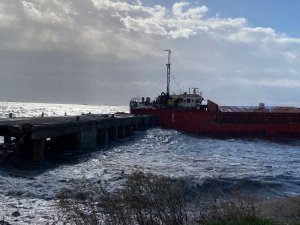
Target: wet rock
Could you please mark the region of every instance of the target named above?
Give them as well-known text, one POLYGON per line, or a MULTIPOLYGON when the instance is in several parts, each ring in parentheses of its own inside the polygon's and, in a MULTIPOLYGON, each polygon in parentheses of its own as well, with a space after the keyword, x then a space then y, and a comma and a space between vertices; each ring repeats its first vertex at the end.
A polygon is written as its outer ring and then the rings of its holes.
POLYGON ((59 180, 59 182, 64 183, 69 182, 67 180, 63 179, 61 180, 59 180))
POLYGON ((0 220, 0 225, 12 225, 10 223, 3 220, 0 220))
POLYGON ((19 211, 15 211, 11 214, 13 215, 11 216, 18 217, 21 215, 19 211))
MULTIPOLYGON (((29 215, 25 217, 27 217, 27 218, 32 220, 33 219, 36 217, 32 215, 29 215)), ((0 225, 1 225, 1 224, 0 223, 0 225)))
POLYGON ((19 190, 17 191, 11 191, 13 190, 9 191, 8 190, 7 195, 14 196, 21 196, 24 192, 19 190))

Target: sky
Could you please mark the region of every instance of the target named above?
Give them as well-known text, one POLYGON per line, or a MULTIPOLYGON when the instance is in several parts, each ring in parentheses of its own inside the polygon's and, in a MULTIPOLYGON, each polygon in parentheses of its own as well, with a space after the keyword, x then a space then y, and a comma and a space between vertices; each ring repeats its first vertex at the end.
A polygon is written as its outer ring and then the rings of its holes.
POLYGON ((166 91, 166 70, 167 54, 164 49, 171 49, 171 92, 184 92, 193 87, 198 87, 203 94, 204 99, 209 99, 221 105, 258 105, 261 101, 267 105, 291 105, 300 106, 300 32, 298 28, 300 1, 296 0, 285 1, 281 0, 202 0, 195 1, 124 0, 0 0, 0 101, 13 101, 93 104, 126 105, 133 96, 149 96, 153 99, 159 94, 166 91))

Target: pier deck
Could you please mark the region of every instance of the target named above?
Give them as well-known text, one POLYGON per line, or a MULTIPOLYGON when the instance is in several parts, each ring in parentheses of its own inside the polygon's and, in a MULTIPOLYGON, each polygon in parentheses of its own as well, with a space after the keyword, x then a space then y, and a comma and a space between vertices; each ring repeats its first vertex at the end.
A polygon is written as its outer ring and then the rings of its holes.
POLYGON ((78 116, 50 117, 16 118, 0 119, 0 137, 2 136, 3 143, 0 144, 0 148, 2 156, 6 154, 12 155, 16 158, 21 159, 37 161, 42 161, 46 153, 49 154, 65 150, 84 150, 94 148, 99 145, 107 145, 111 142, 119 138, 123 138, 131 135, 135 130, 140 130, 154 126, 155 120, 153 116, 149 115, 133 115, 122 113, 116 114, 86 114, 78 116))

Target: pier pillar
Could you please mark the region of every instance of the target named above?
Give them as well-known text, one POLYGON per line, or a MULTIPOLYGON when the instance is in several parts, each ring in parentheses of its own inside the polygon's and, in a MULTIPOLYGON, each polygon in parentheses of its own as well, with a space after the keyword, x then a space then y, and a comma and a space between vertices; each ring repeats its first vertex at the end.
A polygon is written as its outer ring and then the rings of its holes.
POLYGON ((132 125, 130 125, 126 127, 126 136, 131 136, 133 132, 133 128, 132 125))
POLYGON ((104 145, 108 145, 109 143, 109 133, 107 127, 105 130, 104 128, 104 133, 103 137, 104 141, 104 145))
POLYGON ((156 123, 155 117, 153 115, 151 118, 151 126, 152 128, 155 127, 156 123))
POLYGON ((118 137, 118 127, 111 127, 109 130, 109 141, 115 141, 118 137))
POLYGON ((50 154, 57 152, 59 152, 67 149, 68 150, 73 150, 77 149, 77 146, 78 134, 74 133, 76 134, 71 134, 65 135, 58 137, 51 138, 51 139, 48 144, 51 149, 50 154))
POLYGON ((4 136, 4 143, 7 144, 11 143, 11 137, 9 136, 4 136))
POLYGON ((138 126, 138 130, 141 131, 145 130, 144 129, 144 121, 142 121, 138 126))
POLYGON ((98 131, 98 143, 101 145, 108 145, 109 141, 109 132, 107 128, 99 130, 98 131))
MULTIPOLYGON (((13 153, 16 160, 21 160, 20 148, 17 146, 15 146, 14 149, 13 153)), ((33 157, 32 158, 33 160, 33 157)))
POLYGON ((126 137, 126 133, 125 126, 121 126, 123 127, 119 127, 118 130, 118 138, 125 138, 126 137))
POLYGON ((151 128, 155 126, 155 121, 153 116, 146 116, 148 117, 144 118, 144 123, 146 128, 152 127, 151 128))
POLYGON ((125 131, 126 137, 128 137, 132 135, 133 131, 133 126, 132 125, 128 125, 127 127, 126 125, 125 131))
POLYGON ((38 140, 33 140, 33 144, 32 161, 33 161, 37 162, 45 160, 44 159, 44 153, 45 143, 45 139, 36 139, 38 140))
POLYGON ((138 131, 138 124, 136 122, 133 126, 133 131, 138 131))
POLYGON ((144 129, 147 129, 149 126, 149 121, 147 117, 144 121, 144 129))
POLYGON ((97 144, 97 129, 95 128, 89 128, 91 129, 84 130, 79 133, 78 132, 77 139, 77 149, 82 150, 87 149, 96 148, 97 144))

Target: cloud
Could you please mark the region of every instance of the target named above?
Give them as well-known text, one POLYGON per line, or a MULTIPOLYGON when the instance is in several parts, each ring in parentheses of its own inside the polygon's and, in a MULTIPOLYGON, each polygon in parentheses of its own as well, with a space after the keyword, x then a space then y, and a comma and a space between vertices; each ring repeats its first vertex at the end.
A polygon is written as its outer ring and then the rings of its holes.
POLYGON ((193 8, 187 9, 185 12, 184 7, 190 6, 188 2, 177 2, 176 4, 175 2, 172 8, 173 15, 179 18, 184 19, 198 19, 204 16, 208 9, 206 6, 198 6, 193 8))
POLYGON ((68 1, 60 2, 62 1, 50 0, 52 1, 47 0, 39 1, 40 0, 27 1, 23 0, 25 1, 21 1, 22 7, 23 5, 23 10, 25 14, 28 18, 33 20, 37 22, 44 23, 56 24, 61 23, 66 23, 71 20, 70 15, 71 17, 71 7, 69 2, 68 1))
MULTIPOLYGON (((168 10, 164 7, 156 5, 152 8, 140 6, 134 7, 126 7, 116 6, 115 9, 121 8, 120 12, 126 11, 126 15, 121 13, 117 14, 127 30, 132 30, 138 32, 143 32, 175 39, 180 38, 188 38, 202 32, 214 32, 218 30, 233 29, 243 26, 246 22, 246 20, 242 18, 233 19, 229 18, 224 19, 214 18, 209 18, 205 19, 203 18, 208 10, 206 6, 199 6, 188 8, 189 4, 188 2, 179 2, 173 4, 172 10, 168 10)), ((100 8, 98 4, 98 9, 102 9, 106 7, 100 8)))
MULTIPOLYGON (((127 104, 127 100, 136 95, 154 95, 161 92, 165 82, 165 65, 166 57, 164 49, 171 49, 172 75, 176 77, 177 85, 172 79, 172 90, 187 88, 191 86, 199 86, 206 96, 221 102, 231 104, 241 104, 243 99, 250 102, 265 98, 273 101, 283 87, 290 95, 300 94, 296 89, 299 87, 300 79, 299 73, 300 69, 300 39, 279 33, 271 27, 251 27, 246 18, 223 18, 219 16, 211 16, 210 9, 204 5, 188 2, 176 2, 169 8, 163 5, 145 5, 143 1, 107 0, 64 0, 20 0, 0 2, 0 96, 5 99, 12 95, 17 100, 60 101, 69 102, 118 103, 127 104)), ((286 93, 286 98, 291 97, 286 93)))
POLYGON ((257 81, 257 84, 264 86, 272 86, 276 87, 291 88, 295 88, 300 87, 300 82, 299 80, 283 79, 262 79, 257 81))
MULTIPOLYGON (((254 88, 258 86, 265 87, 270 87, 289 88, 296 88, 300 87, 300 80, 293 79, 277 78, 263 78, 254 80, 247 78, 234 78, 229 81, 232 83, 245 85, 243 86, 251 86, 254 88)), ((224 79, 219 79, 219 80, 224 82, 224 79)))
POLYGON ((2 29, 10 26, 14 23, 16 23, 18 18, 15 15, 11 14, 11 11, 13 11, 13 4, 9 3, 6 3, 0 2, 0 28, 2 28, 2 29))

